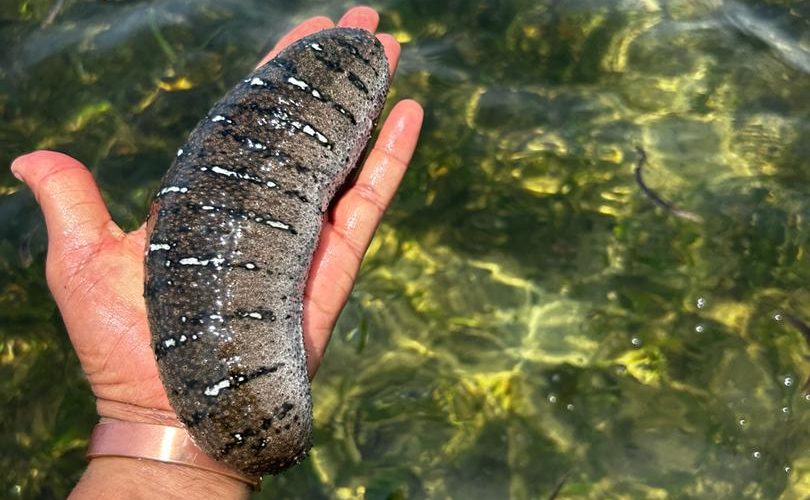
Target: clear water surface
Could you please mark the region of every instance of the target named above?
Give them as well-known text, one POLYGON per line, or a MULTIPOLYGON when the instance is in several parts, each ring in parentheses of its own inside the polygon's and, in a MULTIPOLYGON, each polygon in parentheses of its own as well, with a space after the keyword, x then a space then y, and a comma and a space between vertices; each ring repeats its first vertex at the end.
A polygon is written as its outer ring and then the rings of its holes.
MULTIPOLYGON (((614 0, 392 1, 370 2, 382 12, 382 29, 393 33, 405 48, 390 100, 411 95, 426 105, 426 125, 414 163, 369 252, 314 387, 317 446, 307 462, 280 477, 267 480, 261 498, 548 498, 644 498, 805 498, 810 496, 810 401, 802 392, 810 371, 810 351, 799 322, 810 323, 810 77, 810 2, 802 0, 614 0), (647 151, 646 194, 633 176, 637 145, 647 151), (654 194, 687 214, 655 205, 654 194)), ((44 281, 45 230, 34 199, 5 169, 14 156, 37 147, 67 151, 90 165, 117 220, 130 230, 140 224, 157 183, 193 124, 289 27, 313 14, 339 15, 350 3, 252 0, 0 0, 0 238, 0 497, 63 497, 81 473, 87 436, 95 420, 93 402, 44 281)))

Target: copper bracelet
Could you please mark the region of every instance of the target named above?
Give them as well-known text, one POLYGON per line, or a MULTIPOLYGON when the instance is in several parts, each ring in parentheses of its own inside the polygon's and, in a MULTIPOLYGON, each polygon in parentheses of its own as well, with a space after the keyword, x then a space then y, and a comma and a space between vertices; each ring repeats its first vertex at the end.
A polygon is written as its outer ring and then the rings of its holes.
POLYGON ((99 457, 125 457, 150 460, 191 467, 216 473, 247 484, 255 490, 260 486, 261 477, 247 476, 213 459, 203 452, 192 440, 186 429, 172 426, 133 422, 104 420, 96 425, 91 435, 86 456, 88 460, 99 457))

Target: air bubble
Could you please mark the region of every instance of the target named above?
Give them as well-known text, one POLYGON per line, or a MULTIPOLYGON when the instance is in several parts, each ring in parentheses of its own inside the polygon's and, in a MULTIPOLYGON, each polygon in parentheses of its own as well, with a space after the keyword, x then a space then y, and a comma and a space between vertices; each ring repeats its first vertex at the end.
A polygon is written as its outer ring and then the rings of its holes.
POLYGON ((557 401, 557 396, 554 394, 550 394, 548 397, 548 401, 553 404, 555 404, 557 401))
POLYGON ((706 299, 703 297, 698 297, 696 301, 696 305, 698 309, 703 309, 706 305, 706 299))
POLYGON ((794 381, 793 377, 787 376, 783 378, 783 383, 786 387, 790 387, 793 385, 794 381))
POLYGON ((700 324, 695 327, 695 332, 698 333, 703 333, 705 329, 706 328, 702 325, 700 324))
POLYGON ((633 337, 631 340, 631 344, 636 347, 640 347, 642 345, 642 341, 641 338, 637 337, 633 337))
POLYGON ((752 458, 757 459, 761 458, 761 452, 757 450, 754 450, 752 454, 752 458))

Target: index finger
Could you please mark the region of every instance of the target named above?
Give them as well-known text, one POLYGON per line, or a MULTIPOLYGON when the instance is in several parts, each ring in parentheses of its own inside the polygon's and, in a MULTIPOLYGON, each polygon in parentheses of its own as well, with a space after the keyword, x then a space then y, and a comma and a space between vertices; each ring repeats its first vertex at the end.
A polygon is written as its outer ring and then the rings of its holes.
POLYGON ((423 110, 416 101, 406 99, 396 104, 385 122, 379 136, 362 167, 356 180, 337 202, 332 210, 331 227, 340 234, 352 251, 355 260, 354 265, 358 267, 384 212, 394 196, 413 154, 418 138, 423 118, 423 110))
MULTIPOLYGON (((255 67, 258 68, 270 61, 289 45, 302 38, 323 30, 336 26, 328 17, 318 16, 306 20, 281 38, 270 52, 263 57, 255 67)), ((371 9, 364 7, 352 9, 345 14, 340 22, 342 26, 366 29, 376 26, 376 20, 371 18, 370 11, 376 13, 371 9)), ((393 75, 397 66, 401 48, 399 44, 391 34, 381 33, 376 36, 383 46, 389 65, 390 74, 393 75)))

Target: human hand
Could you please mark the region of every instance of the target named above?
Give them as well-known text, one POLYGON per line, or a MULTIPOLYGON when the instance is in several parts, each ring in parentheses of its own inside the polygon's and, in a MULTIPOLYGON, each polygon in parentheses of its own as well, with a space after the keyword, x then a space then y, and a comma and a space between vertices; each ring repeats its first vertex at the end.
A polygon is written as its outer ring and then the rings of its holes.
MULTIPOLYGON (((63 317, 70 338, 96 397, 99 414, 104 417, 152 423, 178 424, 161 383, 150 343, 150 335, 143 295, 145 226, 126 234, 112 221, 90 172, 78 161, 61 153, 39 151, 17 158, 10 169, 30 187, 41 207, 46 221, 49 242, 46 270, 47 281, 63 317)), ((304 341, 308 357, 308 373, 313 376, 321 360, 335 322, 349 295, 362 258, 384 211, 390 202, 412 155, 421 126, 422 110, 416 102, 405 100, 393 108, 355 183, 335 201, 324 224, 319 243, 313 259, 304 299, 304 341)), ((259 64, 266 62, 294 40, 335 25, 327 17, 317 17, 305 21, 282 38, 275 47, 259 64)), ((377 28, 378 14, 368 7, 357 7, 346 12, 337 25, 362 28, 372 32, 377 28)), ((379 38, 383 45, 393 73, 401 49, 392 36, 380 33, 379 38)))

